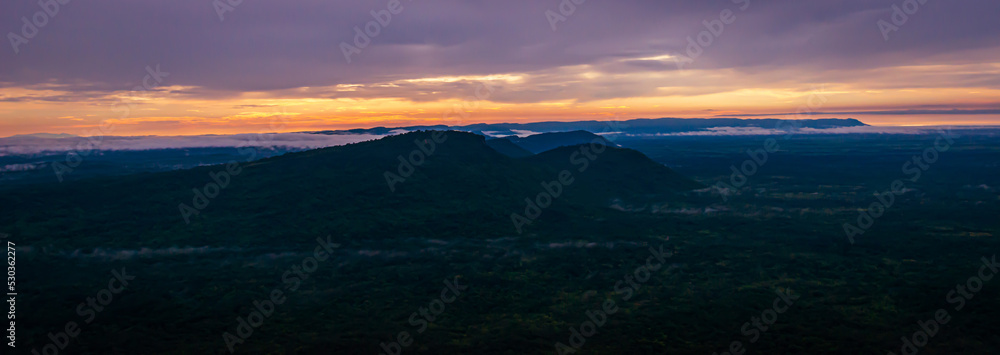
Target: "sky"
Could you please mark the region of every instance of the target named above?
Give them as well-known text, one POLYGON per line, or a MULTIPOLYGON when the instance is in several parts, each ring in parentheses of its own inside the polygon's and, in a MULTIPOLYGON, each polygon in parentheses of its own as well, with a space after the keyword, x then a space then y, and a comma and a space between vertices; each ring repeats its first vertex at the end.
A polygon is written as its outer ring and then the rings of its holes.
POLYGON ((572 0, 253 0, 86 0, 3 0, 0 9, 0 136, 45 132, 84 135, 178 135, 280 132, 435 124, 595 120, 671 117, 820 118, 857 118, 869 124, 891 126, 946 125, 1000 125, 1000 0, 917 1, 853 0, 823 1, 782 0, 628 1, 572 0))

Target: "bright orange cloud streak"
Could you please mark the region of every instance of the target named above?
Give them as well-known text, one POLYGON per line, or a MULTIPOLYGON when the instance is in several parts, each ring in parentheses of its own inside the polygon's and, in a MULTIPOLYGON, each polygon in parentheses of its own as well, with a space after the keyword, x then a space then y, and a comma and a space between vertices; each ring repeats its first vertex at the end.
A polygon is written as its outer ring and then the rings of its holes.
MULTIPOLYGON (((417 125, 550 121, 596 120, 670 117, 693 118, 754 115, 770 113, 793 113, 818 96, 822 99, 817 112, 850 112, 939 108, 996 108, 1000 90, 986 87, 955 87, 947 75, 1000 74, 1000 64, 914 66, 882 69, 869 73, 870 79, 818 85, 783 82, 759 82, 759 77, 725 70, 641 73, 610 76, 589 66, 559 68, 559 81, 545 82, 551 75, 516 73, 471 77, 437 77, 406 79, 392 82, 264 92, 246 92, 214 99, 177 94, 193 88, 168 87, 130 102, 135 104, 124 114, 113 106, 122 92, 85 96, 75 100, 52 100, 73 95, 48 86, 44 89, 10 88, 0 90, 0 121, 0 130, 6 135, 46 132, 85 135, 103 122, 114 124, 112 135, 179 135, 301 131, 417 125), (481 101, 464 122, 443 118, 444 113, 471 100, 472 90, 482 81, 494 89, 488 100, 481 101), (941 84, 918 87, 889 80, 900 75, 936 78, 941 84), (286 124, 276 128, 275 117, 282 117, 286 124), (643 88, 634 92, 618 92, 634 87, 643 88), (559 98, 568 90, 573 98, 559 98)), ((856 118, 873 125, 1000 124, 997 115, 903 115, 840 114, 821 117, 856 118)))

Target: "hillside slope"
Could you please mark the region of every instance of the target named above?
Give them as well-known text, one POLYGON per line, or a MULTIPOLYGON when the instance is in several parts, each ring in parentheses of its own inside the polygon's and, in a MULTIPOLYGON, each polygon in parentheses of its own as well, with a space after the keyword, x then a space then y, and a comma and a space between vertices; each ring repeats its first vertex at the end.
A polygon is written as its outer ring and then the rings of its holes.
MULTIPOLYGON (((0 205, 17 207, 0 216, 0 229, 23 236, 25 242, 66 246, 93 247, 95 239, 102 245, 136 246, 214 245, 227 244, 284 245, 297 241, 311 241, 317 235, 335 234, 338 238, 403 238, 411 236, 436 237, 451 235, 505 236, 511 233, 510 213, 524 209, 524 198, 537 195, 543 182, 556 179, 570 153, 561 148, 533 158, 515 159, 502 155, 486 145, 484 137, 469 133, 421 131, 349 145, 288 154, 260 160, 161 173, 151 173, 50 185, 0 195, 0 205)), ((696 185, 634 151, 610 148, 587 174, 583 174, 574 190, 552 206, 553 215, 578 215, 580 209, 601 210, 607 207, 607 198, 688 189, 696 185), (576 212, 558 212, 567 207, 576 212)))
POLYGON ((493 139, 487 139, 486 144, 493 149, 506 156, 513 158, 522 158, 534 155, 534 153, 523 148, 514 143, 509 138, 497 138, 493 139))
POLYGON ((668 197, 677 193, 704 187, 703 185, 679 174, 667 167, 652 160, 636 150, 607 146, 602 150, 600 145, 587 144, 562 147, 541 153, 525 160, 535 164, 570 171, 575 177, 574 189, 589 195, 591 200, 627 199, 641 197, 668 197))

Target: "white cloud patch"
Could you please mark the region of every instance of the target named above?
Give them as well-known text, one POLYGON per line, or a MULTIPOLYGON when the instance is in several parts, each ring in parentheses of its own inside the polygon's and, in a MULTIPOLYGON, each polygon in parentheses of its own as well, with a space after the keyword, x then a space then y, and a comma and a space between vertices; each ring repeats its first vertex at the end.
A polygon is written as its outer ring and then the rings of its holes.
MULTIPOLYGON (((202 148, 248 147, 301 149, 312 149, 343 145, 381 138, 383 135, 365 134, 338 134, 332 135, 301 133, 276 133, 270 134, 207 135, 195 136, 146 136, 124 137, 120 136, 60 138, 16 137, 0 138, 0 156, 9 155, 29 155, 33 154, 96 150, 103 151, 202 148)), ((9 169, 22 169, 26 167, 12 167, 9 169)))
POLYGON ((0 166, 0 172, 13 172, 28 171, 37 169, 43 165, 39 164, 27 163, 25 164, 12 164, 0 166))
POLYGON ((533 135, 540 134, 539 132, 535 132, 527 130, 521 130, 511 129, 511 132, 513 132, 519 137, 525 137, 533 135))
MULTIPOLYGON (((857 126, 853 127, 821 128, 801 128, 795 131, 795 134, 909 134, 913 135, 926 134, 935 131, 939 127, 888 127, 866 126, 857 126)), ((628 136, 742 136, 765 135, 782 135, 790 133, 786 130, 757 127, 712 127, 702 131, 677 132, 650 134, 631 134, 628 136)))

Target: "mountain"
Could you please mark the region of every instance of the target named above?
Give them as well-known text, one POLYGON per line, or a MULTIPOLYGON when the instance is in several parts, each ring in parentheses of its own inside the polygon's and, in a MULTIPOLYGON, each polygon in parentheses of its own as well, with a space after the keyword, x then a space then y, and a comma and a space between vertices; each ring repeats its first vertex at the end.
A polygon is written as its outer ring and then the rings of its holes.
POLYGON ((489 147, 506 156, 513 158, 522 158, 534 155, 531 151, 529 151, 514 143, 509 138, 496 138, 492 139, 487 139, 485 142, 489 147))
POLYGON ((800 128, 824 129, 846 127, 867 126, 856 119, 813 119, 793 120, 771 119, 706 118, 683 119, 679 118, 658 118, 656 119, 636 119, 620 121, 591 121, 553 122, 478 124, 459 126, 416 126, 389 128, 383 127, 334 131, 309 132, 320 134, 387 134, 394 131, 437 130, 454 130, 480 133, 493 136, 503 136, 516 135, 525 132, 563 132, 580 130, 594 132, 620 132, 626 134, 652 134, 705 131, 711 128, 732 127, 782 128, 791 126, 788 122, 793 121, 800 128))
MULTIPOLYGON (((299 152, 253 161, 233 161, 228 164, 159 173, 148 173, 35 186, 31 189, 4 188, 0 196, 0 206, 19 206, 0 216, 0 230, 20 235, 33 244, 85 247, 99 245, 127 247, 252 244, 256 246, 285 245, 294 241, 310 241, 333 230, 338 238, 384 239, 417 236, 440 238, 450 235, 504 236, 512 234, 511 213, 524 211, 526 198, 533 198, 543 191, 542 183, 556 180, 563 168, 578 168, 579 155, 566 146, 532 158, 516 159, 503 155, 487 145, 483 136, 462 132, 420 131, 342 146, 299 152)), ((579 211, 606 211, 610 198, 626 197, 636 193, 665 193, 694 188, 696 183, 673 174, 634 151, 610 148, 596 158, 591 170, 574 171, 580 184, 566 187, 567 193, 552 205, 547 215, 580 215, 579 211)))
POLYGON ((525 137, 510 136, 505 138, 520 147, 534 154, 536 154, 565 146, 569 146, 599 142, 604 145, 613 146, 617 145, 596 134, 585 131, 572 131, 570 132, 559 132, 538 134, 525 137))
POLYGON ((584 191, 594 199, 608 200, 617 198, 630 199, 641 197, 665 196, 679 192, 702 188, 703 185, 679 174, 667 167, 652 160, 638 151, 608 146, 602 150, 600 145, 587 145, 565 146, 544 152, 526 159, 530 162, 562 170, 568 170, 574 174, 575 181, 571 188, 584 191))

